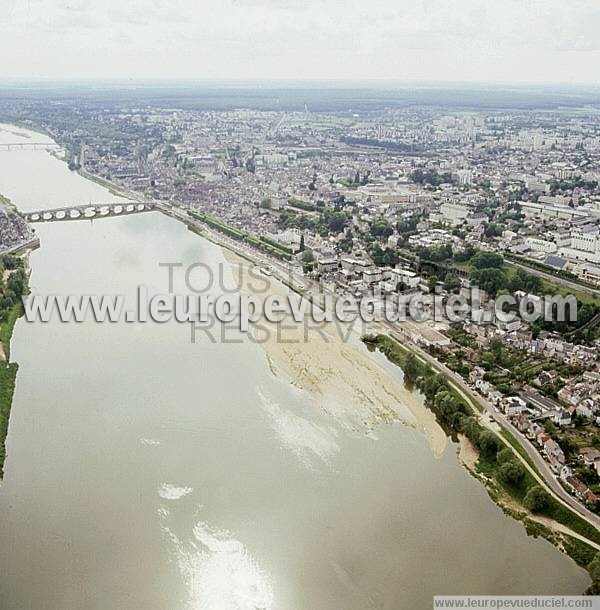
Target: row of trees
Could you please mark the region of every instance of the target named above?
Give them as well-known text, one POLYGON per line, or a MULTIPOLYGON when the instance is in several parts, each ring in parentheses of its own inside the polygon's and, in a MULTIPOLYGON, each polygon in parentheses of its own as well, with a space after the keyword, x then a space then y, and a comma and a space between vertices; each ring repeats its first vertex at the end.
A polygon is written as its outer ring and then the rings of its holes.
POLYGON ((516 489, 523 500, 524 505, 533 512, 542 512, 549 507, 550 497, 539 485, 534 484, 522 489, 526 482, 526 470, 510 448, 506 447, 495 433, 482 427, 463 400, 459 398, 449 385, 447 379, 419 361, 412 352, 400 357, 397 350, 389 338, 377 337, 377 345, 390 359, 400 361, 404 373, 405 381, 418 387, 425 395, 429 404, 443 424, 449 426, 452 430, 464 434, 478 448, 483 459, 499 481, 509 488, 516 489))
MULTIPOLYGON (((532 513, 540 513, 566 526, 596 543, 600 539, 595 528, 566 508, 549 494, 537 482, 510 448, 492 431, 482 427, 462 398, 456 394, 445 377, 420 361, 412 352, 407 352, 389 337, 379 335, 363 338, 367 345, 380 349, 388 358, 403 369, 405 381, 419 388, 426 397, 427 403, 435 412, 441 424, 447 426, 452 431, 462 433, 479 449, 478 469, 496 480, 510 496, 516 499, 532 513)), ((600 555, 583 543, 575 548, 568 548, 569 554, 581 565, 587 569, 592 579, 588 593, 600 594, 600 555)))
POLYGON ((495 433, 482 427, 464 402, 449 388, 446 378, 420 363, 414 354, 410 353, 404 359, 403 369, 406 380, 418 386, 424 393, 438 417, 455 431, 464 434, 479 449, 482 459, 486 461, 496 478, 510 490, 515 490, 516 495, 520 496, 525 507, 534 513, 541 513, 550 509, 550 495, 538 484, 528 484, 525 469, 512 450, 504 445, 495 433))
POLYGON ((513 293, 517 291, 522 291, 535 294, 541 292, 544 286, 543 281, 538 277, 522 269, 512 272, 505 268, 503 256, 495 253, 479 251, 470 260, 472 269, 470 275, 472 283, 488 293, 491 297, 495 297, 502 291, 509 293, 513 293))
POLYGON ((21 298, 27 288, 27 276, 23 267, 23 259, 10 255, 5 255, 0 260, 0 271, 7 270, 11 271, 6 282, 2 282, 0 288, 0 323, 6 320, 11 309, 17 304, 21 302, 21 298))

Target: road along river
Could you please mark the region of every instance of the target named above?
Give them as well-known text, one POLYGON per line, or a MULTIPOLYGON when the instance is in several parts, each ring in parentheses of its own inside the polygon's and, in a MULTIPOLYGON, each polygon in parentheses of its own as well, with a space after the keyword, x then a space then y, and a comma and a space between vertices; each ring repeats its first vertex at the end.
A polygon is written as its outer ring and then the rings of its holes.
MULTIPOLYGON (((457 460, 455 445, 441 437, 420 396, 404 389, 400 371, 358 343, 327 347, 327 359, 310 357, 310 347, 301 349, 301 373, 290 349, 248 341, 214 343, 199 334, 193 344, 187 324, 69 323, 27 323, 21 318, 15 329, 11 358, 20 364, 9 430, 4 480, 0 489, 0 607, 4 610, 151 610, 215 610, 244 609, 313 610, 417 609, 430 607, 433 594, 580 593, 589 584, 587 574, 546 541, 528 537, 522 525, 503 514, 457 460), (353 380, 352 388, 340 388, 339 376, 353 380), (292 383, 299 373, 311 383, 292 383)), ((157 212, 126 217, 38 225, 41 247, 31 255, 31 290, 40 294, 133 294, 140 283, 157 292, 167 292, 167 275, 160 262, 200 263, 231 268, 221 249, 157 212)), ((42 150, 0 152, 0 191, 23 210, 116 199, 103 188, 69 171, 64 163, 42 150)), ((0 131, 0 142, 22 141, 30 132, 0 131)), ((186 291, 177 274, 175 291, 186 291)))

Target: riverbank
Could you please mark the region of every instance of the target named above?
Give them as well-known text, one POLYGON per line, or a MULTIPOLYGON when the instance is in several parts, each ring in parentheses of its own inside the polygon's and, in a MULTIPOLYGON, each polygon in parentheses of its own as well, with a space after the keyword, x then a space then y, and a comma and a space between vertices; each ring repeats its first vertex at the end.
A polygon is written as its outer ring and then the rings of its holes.
POLYGON ((373 349, 378 349, 392 362, 403 370, 407 382, 415 384, 425 394, 426 402, 449 433, 457 435, 460 442, 459 458, 462 464, 480 481, 484 484, 491 498, 510 516, 523 522, 530 535, 542 536, 566 553, 583 568, 589 569, 600 547, 600 532, 591 524, 565 506, 545 490, 541 488, 531 472, 522 465, 523 458, 503 435, 485 423, 484 416, 455 391, 445 377, 420 360, 408 347, 385 335, 364 337, 365 343, 373 349))
MULTIPOLYGON (((388 371, 381 372, 379 363, 363 351, 336 336, 323 339, 322 329, 314 329, 309 342, 304 336, 305 328, 284 329, 284 337, 270 331, 270 338, 261 343, 270 369, 274 375, 283 377, 297 388, 311 396, 317 405, 349 429, 375 435, 378 427, 387 423, 399 422, 419 430, 426 436, 435 455, 441 455, 447 444, 447 436, 427 408, 417 400, 417 396, 404 388, 401 382, 389 375, 388 371)), ((161 210, 222 247, 230 262, 239 262, 228 252, 237 252, 243 257, 246 265, 251 261, 258 265, 272 266, 276 279, 292 278, 288 285, 297 292, 316 293, 317 289, 304 279, 299 284, 290 268, 250 248, 248 244, 226 237, 198 219, 193 219, 177 208, 164 204, 161 210)), ((111 193, 130 198, 135 196, 102 179, 97 179, 80 170, 81 175, 111 189, 111 193)), ((283 286, 274 280, 270 284, 269 293, 281 291, 283 286)), ((578 553, 582 562, 581 556, 587 557, 586 553, 578 553)))
POLYGON ((0 363, 0 481, 3 477, 3 469, 6 453, 5 441, 7 436, 10 414, 18 369, 17 363, 8 363, 4 361, 0 363))
POLYGON ((528 534, 534 537, 542 537, 571 558, 581 567, 590 572, 589 566, 600 550, 600 544, 592 541, 555 520, 534 512, 515 499, 500 486, 495 479, 490 477, 480 470, 479 463, 481 456, 480 451, 466 436, 459 434, 459 459, 463 465, 486 489, 490 497, 502 510, 506 514, 512 518, 522 522, 528 534))
MULTIPOLYGON (((131 199, 136 201, 140 201, 144 199, 140 195, 126 190, 108 180, 95 175, 82 168, 80 168, 75 171, 84 178, 93 182, 107 189, 111 195, 118 197, 122 197, 126 199, 131 199)), ((67 159, 58 157, 61 160, 67 163, 67 159)))
MULTIPOLYGON (((20 298, 4 314, 4 318, 0 323, 0 481, 3 477, 3 468, 6 455, 6 448, 5 444, 12 405, 18 369, 18 363, 10 363, 10 345, 15 323, 23 313, 23 306, 20 298)), ((7 280, 10 276, 0 264, 2 290, 3 292, 7 280)), ((25 270, 25 281, 22 293, 27 293, 28 274, 25 270)), ((24 269, 27 269, 27 252, 22 257, 24 269)))
MULTIPOLYGON (((503 516, 447 449, 437 461, 421 432, 382 419, 371 429, 359 421, 355 432, 342 414, 338 420, 320 411, 321 400, 291 384, 282 366, 272 363, 260 346, 202 342, 192 345, 186 325, 30 325, 21 321, 16 328, 11 351, 20 364, 11 420, 5 478, 0 495, 0 542, 6 550, 2 558, 4 605, 14 608, 62 607, 66 596, 103 589, 106 593, 98 605, 148 607, 196 606, 205 592, 222 591, 218 603, 241 581, 253 586, 269 581, 279 606, 361 610, 383 597, 413 608, 426 607, 435 591, 462 591, 576 593, 588 586, 586 573, 544 541, 525 537, 521 527, 503 516), (175 501, 161 493, 166 485, 187 492, 175 501)), ((224 261, 220 251, 157 213, 112 220, 43 224, 38 229, 45 249, 32 256, 32 285, 39 294, 114 294, 142 283, 164 288, 165 273, 160 261, 204 262, 216 271, 224 261)), ((18 169, 3 182, 24 211, 74 202, 111 201, 106 191, 42 153, 6 155, 18 169), (38 162, 49 170, 42 190, 28 179, 38 162)), ((356 348, 402 384, 401 374, 379 354, 368 354, 360 343, 356 348)), ((318 291, 297 273, 290 283, 318 291)), ((248 598, 266 607, 255 595, 248 598)))
MULTIPOLYGON (((204 237, 228 251, 232 252, 257 265, 270 266, 274 277, 295 292, 312 299, 318 303, 323 294, 324 289, 304 277, 299 278, 292 265, 276 260, 264 253, 258 251, 243 241, 236 240, 220 232, 217 232, 207 224, 179 209, 168 204, 162 204, 159 208, 164 213, 185 223, 190 229, 199 233, 204 237)), ((543 478, 536 467, 520 448, 513 438, 504 429, 498 435, 505 444, 510 444, 518 453, 537 479, 543 478)), ((123 196, 133 197, 133 194, 125 192, 115 185, 110 185, 123 196)), ((472 408, 483 408, 475 402, 467 399, 472 408)), ((455 388, 455 392, 465 398, 460 388, 455 388)), ((569 510, 563 498, 561 503, 569 510)), ((550 493, 556 493, 549 489, 550 493)), ((386 329, 386 334, 390 333, 386 329)))
MULTIPOLYGON (((360 414, 361 402, 346 395, 353 392, 351 388, 356 378, 356 371, 336 371, 332 373, 328 363, 339 359, 339 348, 331 353, 313 341, 314 352, 309 347, 302 355, 285 346, 286 341, 279 336, 277 342, 267 341, 263 344, 269 365, 274 374, 283 374, 290 380, 296 380, 297 387, 317 397, 325 391, 334 405, 341 400, 346 406, 353 404, 356 411, 360 414)), ((252 249, 246 244, 216 233, 198 219, 188 218, 183 219, 181 212, 174 207, 172 212, 164 212, 183 222, 191 229, 223 248, 226 254, 240 255, 246 263, 250 261, 257 265, 271 266, 275 278, 299 294, 316 296, 313 287, 306 288, 307 280, 303 279, 301 287, 295 280, 294 274, 288 265, 285 269, 282 263, 252 249)), ((410 421, 406 416, 392 415, 387 406, 379 410, 378 405, 386 404, 377 397, 373 401, 371 393, 362 393, 362 401, 372 407, 372 415, 377 414, 373 420, 367 418, 354 424, 374 428, 373 422, 397 419, 405 424, 418 428, 419 424, 410 421)), ((583 531, 582 537, 592 540, 598 534, 596 529, 558 500, 557 509, 563 519, 570 524, 572 515, 576 530, 583 531)), ((508 438, 504 431, 494 432, 502 442, 518 452, 518 459, 528 462, 527 456, 522 456, 515 446, 514 439, 508 438)), ((438 454, 443 451, 441 442, 437 439, 432 442, 431 430, 428 423, 425 428, 421 428, 428 438, 434 453, 438 454)), ((542 479, 534 464, 527 463, 536 479, 542 479)), ((288 343, 303 345, 310 344, 305 338, 299 341, 293 337, 288 343)), ((346 411, 342 410, 338 414, 343 418, 352 414, 352 410, 346 411)), ((453 392, 456 398, 461 399, 461 392, 459 388, 453 392)), ((476 409, 476 403, 469 401, 470 408, 476 409)), ((320 336, 321 330, 317 329, 314 336, 320 336)))
MULTIPOLYGON (((414 393, 408 390, 363 348, 358 337, 349 328, 323 323, 295 322, 289 317, 281 325, 263 320, 253 330, 255 338, 263 350, 272 374, 286 378, 287 382, 306 393, 317 406, 346 428, 376 436, 378 425, 398 422, 420 431, 427 439, 434 455, 440 456, 447 447, 447 437, 430 412, 414 393)), ((251 266, 248 261, 227 250, 223 250, 232 270, 236 283, 243 294, 250 294, 252 279, 249 273, 251 266)), ((259 297, 266 298, 275 295, 283 297, 289 295, 288 288, 272 277, 262 276, 261 280, 266 288, 259 297)))

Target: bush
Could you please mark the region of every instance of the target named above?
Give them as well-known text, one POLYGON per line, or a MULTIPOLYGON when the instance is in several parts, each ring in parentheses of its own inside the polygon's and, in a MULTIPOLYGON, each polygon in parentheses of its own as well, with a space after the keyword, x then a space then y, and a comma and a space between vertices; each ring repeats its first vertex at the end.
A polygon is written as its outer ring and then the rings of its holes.
POLYGON ((541 512, 548 508, 549 504, 549 496, 539 485, 535 485, 530 487, 523 501, 524 506, 535 513, 541 512))
POLYGON ((501 481, 506 484, 515 486, 522 482, 525 475, 525 471, 522 465, 515 461, 508 461, 501 465, 498 470, 498 475, 501 481))
POLYGON ((481 251, 476 254, 471 260, 471 263, 475 268, 480 269, 500 268, 503 266, 504 262, 502 255, 494 253, 481 251))
POLYGON ((589 573, 592 580, 592 585, 588 588, 587 593, 597 595, 600 593, 600 552, 595 555, 593 560, 590 563, 587 568, 589 573))
POLYGON ((488 457, 495 457, 500 448, 500 442, 496 435, 492 432, 488 430, 485 430, 480 433, 479 438, 479 446, 483 454, 488 457))
POLYGON ((498 464, 502 464, 514 461, 514 454, 512 450, 508 447, 504 447, 498 452, 496 456, 496 460, 498 464))

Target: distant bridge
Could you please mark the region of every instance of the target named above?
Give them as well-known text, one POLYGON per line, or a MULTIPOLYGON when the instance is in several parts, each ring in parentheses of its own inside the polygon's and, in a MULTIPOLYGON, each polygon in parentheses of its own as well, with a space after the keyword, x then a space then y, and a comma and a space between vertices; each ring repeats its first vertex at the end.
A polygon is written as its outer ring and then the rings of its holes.
POLYGON ((7 151, 16 149, 23 150, 33 150, 51 148, 62 148, 61 145, 54 142, 31 142, 26 142, 0 143, 0 150, 4 150, 7 151))
POLYGON ((67 206, 51 209, 28 212, 23 212, 23 216, 26 221, 32 223, 71 220, 88 220, 116 216, 121 216, 146 212, 154 210, 156 205, 152 202, 131 202, 113 203, 101 203, 73 206, 67 206))

